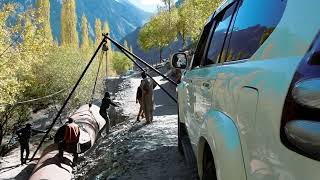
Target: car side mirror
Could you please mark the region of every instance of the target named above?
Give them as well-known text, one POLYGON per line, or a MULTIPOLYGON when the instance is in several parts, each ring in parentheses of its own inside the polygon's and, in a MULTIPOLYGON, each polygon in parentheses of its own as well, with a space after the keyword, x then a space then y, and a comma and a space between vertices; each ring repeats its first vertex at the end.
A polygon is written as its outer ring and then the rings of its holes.
POLYGON ((181 69, 186 69, 187 67, 187 55, 185 53, 181 52, 174 54, 171 59, 171 63, 174 68, 181 69))

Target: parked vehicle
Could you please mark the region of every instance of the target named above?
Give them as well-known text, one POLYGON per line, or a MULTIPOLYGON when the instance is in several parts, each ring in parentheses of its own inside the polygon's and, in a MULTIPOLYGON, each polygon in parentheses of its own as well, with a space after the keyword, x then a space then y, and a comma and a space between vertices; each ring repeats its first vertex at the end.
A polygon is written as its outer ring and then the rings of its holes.
POLYGON ((217 9, 205 26, 191 64, 186 67, 180 62, 187 62, 186 54, 182 53, 175 54, 172 59, 175 68, 186 69, 177 88, 179 105, 179 148, 187 156, 189 151, 188 144, 192 147, 191 151, 196 161, 199 177, 203 179, 234 180, 314 180, 320 179, 320 41, 320 37, 318 33, 320 29, 319 13, 320 1, 313 0, 309 2, 294 0, 228 0, 217 9))

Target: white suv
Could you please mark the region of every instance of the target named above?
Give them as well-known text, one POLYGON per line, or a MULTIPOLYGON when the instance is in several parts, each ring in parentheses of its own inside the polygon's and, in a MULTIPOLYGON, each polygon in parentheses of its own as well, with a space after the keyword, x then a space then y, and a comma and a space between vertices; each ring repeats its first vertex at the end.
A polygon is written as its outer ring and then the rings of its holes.
POLYGON ((187 69, 183 74, 181 82, 177 88, 179 103, 179 146, 186 156, 194 155, 200 179, 238 180, 320 180, 320 37, 317 33, 320 29, 320 0, 303 1, 299 0, 231 0, 225 2, 216 11, 205 26, 191 64, 186 67, 180 62, 187 62, 185 53, 178 53, 173 56, 172 63, 176 68, 187 69), (188 151, 188 143, 192 147, 188 151))

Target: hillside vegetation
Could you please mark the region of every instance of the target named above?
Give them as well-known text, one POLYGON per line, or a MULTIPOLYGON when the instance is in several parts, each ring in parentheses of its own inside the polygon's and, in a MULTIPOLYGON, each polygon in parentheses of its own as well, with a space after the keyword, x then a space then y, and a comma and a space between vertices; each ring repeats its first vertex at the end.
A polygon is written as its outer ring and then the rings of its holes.
MULTIPOLYGON (((102 22, 99 18, 95 20, 95 40, 90 37, 89 33, 88 20, 84 14, 81 18, 81 32, 78 32, 77 25, 76 0, 71 0, 63 1, 61 12, 61 24, 60 43, 53 38, 50 20, 50 4, 49 0, 37 0, 35 8, 29 7, 26 11, 21 11, 21 4, 17 3, 0 3, 0 83, 0 145, 4 135, 12 132, 15 126, 21 125, 26 121, 30 120, 30 113, 46 108, 51 105, 61 104, 66 97, 84 69, 96 48, 102 39, 102 32, 107 33, 111 32, 107 21, 102 22), (79 33, 81 33, 81 39, 79 39, 79 33)), ((104 76, 114 75, 120 70, 122 72, 127 70, 132 67, 132 63, 118 54, 113 55, 110 42, 108 41, 109 51, 106 53, 99 52, 95 60, 68 105, 68 109, 73 109, 81 104, 90 102, 93 87, 100 59, 102 62, 102 68, 99 75, 97 89, 101 91, 103 86, 102 80, 104 76), (122 67, 117 64, 125 64, 122 67), (119 68, 114 70, 112 67, 119 68)))
POLYGON ((188 0, 180 1, 175 5, 173 0, 162 0, 163 6, 158 8, 158 13, 151 18, 150 22, 144 25, 140 31, 138 39, 139 44, 143 50, 147 52, 151 50, 157 49, 159 54, 159 59, 162 60, 164 50, 169 46, 176 47, 177 39, 181 41, 179 49, 184 49, 188 47, 195 47, 200 36, 202 32, 202 29, 209 17, 215 10, 218 6, 222 0, 188 0), (171 45, 176 44, 173 46, 171 45))

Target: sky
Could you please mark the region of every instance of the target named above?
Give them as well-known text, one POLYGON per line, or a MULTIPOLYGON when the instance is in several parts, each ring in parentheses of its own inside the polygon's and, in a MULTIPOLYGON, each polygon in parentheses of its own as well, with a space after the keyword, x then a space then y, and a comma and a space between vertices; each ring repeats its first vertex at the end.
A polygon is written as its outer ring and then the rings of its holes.
POLYGON ((157 6, 160 5, 161 5, 161 0, 128 0, 132 3, 138 7, 148 12, 155 12, 157 10, 157 6))

